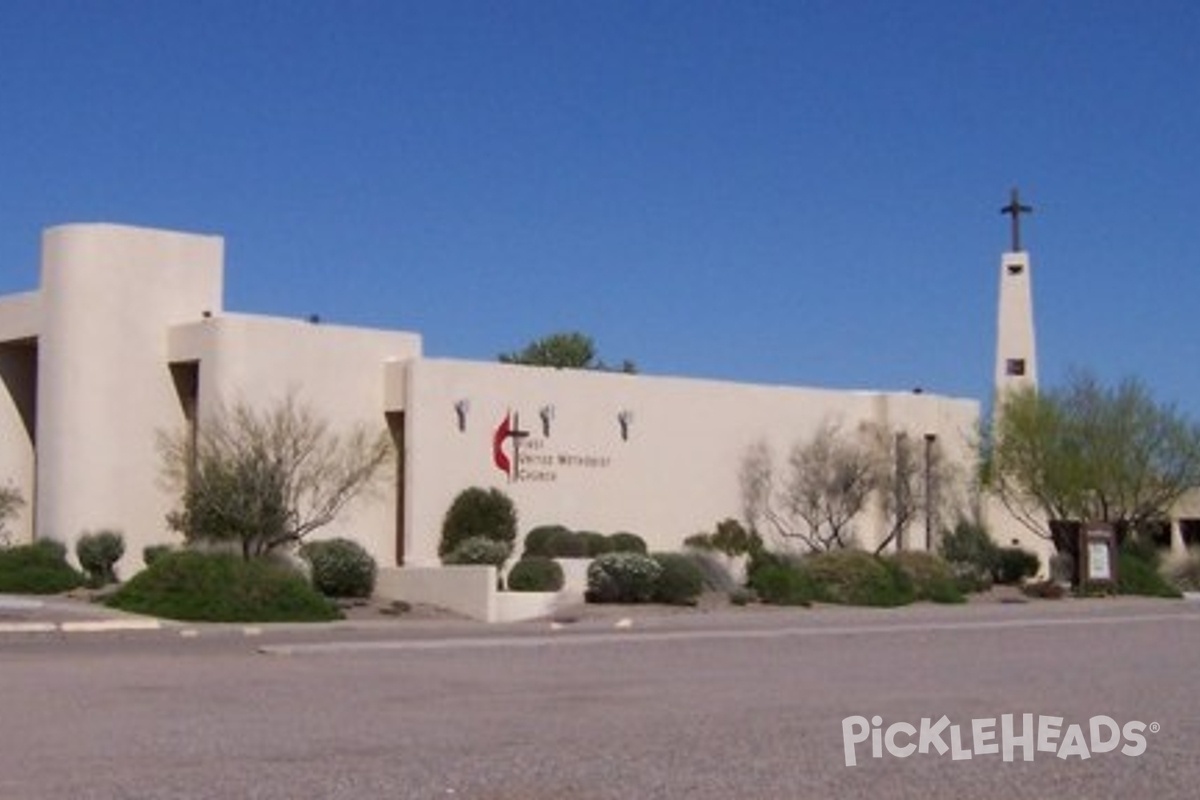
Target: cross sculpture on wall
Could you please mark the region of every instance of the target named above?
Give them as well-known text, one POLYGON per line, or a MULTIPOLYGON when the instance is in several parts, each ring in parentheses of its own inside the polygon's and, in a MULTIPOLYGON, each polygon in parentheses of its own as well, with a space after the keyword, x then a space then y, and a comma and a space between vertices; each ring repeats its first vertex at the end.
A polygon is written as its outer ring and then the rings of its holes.
POLYGON ((1011 215, 1011 226, 1012 252, 1021 252, 1020 233, 1020 215, 1033 212, 1032 206, 1024 205, 1020 202, 1018 190, 1014 187, 1011 192, 1011 199, 1009 204, 1001 209, 1001 214, 1011 215))

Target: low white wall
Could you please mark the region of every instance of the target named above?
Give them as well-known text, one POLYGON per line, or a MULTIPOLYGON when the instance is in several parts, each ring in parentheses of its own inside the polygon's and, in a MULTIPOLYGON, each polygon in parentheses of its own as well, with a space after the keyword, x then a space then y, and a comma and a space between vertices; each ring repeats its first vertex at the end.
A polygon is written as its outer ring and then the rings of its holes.
POLYGON ((552 615, 560 604, 560 594, 556 592, 506 592, 496 592, 496 615, 492 622, 515 622, 541 618, 552 615))
POLYGON ((592 560, 591 558, 556 558, 555 560, 563 570, 564 581, 562 591, 566 595, 582 599, 587 588, 587 569, 592 560))
POLYGON ((482 621, 494 623, 522 621, 550 616, 561 604, 582 599, 582 588, 577 595, 566 590, 562 592, 497 592, 497 570, 491 566, 442 566, 438 567, 412 567, 380 569, 377 576, 375 594, 382 598, 436 606, 482 621))
POLYGON ((444 566, 440 567, 413 567, 380 569, 377 576, 375 594, 384 598, 437 606, 479 620, 491 622, 497 620, 496 586, 497 572, 494 566, 444 566))

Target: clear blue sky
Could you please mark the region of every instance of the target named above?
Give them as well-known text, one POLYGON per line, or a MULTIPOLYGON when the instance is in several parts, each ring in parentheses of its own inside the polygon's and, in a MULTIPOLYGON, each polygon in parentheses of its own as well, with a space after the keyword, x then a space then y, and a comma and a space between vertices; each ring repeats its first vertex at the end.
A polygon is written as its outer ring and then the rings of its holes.
POLYGON ((1200 7, 1194 0, 1128 2, 952 1, 634 2, 66 2, 11 0, 0 5, 0 293, 34 288, 41 228, 72 221, 112 221, 221 234, 227 238, 227 308, 420 331, 430 355, 487 359, 555 330, 591 333, 606 360, 634 359, 645 373, 837 387, 929 390, 987 400, 990 390, 999 258, 1009 234, 999 209, 1014 184, 1037 209, 1024 228, 1033 268, 1043 384, 1060 382, 1070 367, 1090 367, 1107 381, 1138 375, 1159 396, 1200 419, 1200 7))

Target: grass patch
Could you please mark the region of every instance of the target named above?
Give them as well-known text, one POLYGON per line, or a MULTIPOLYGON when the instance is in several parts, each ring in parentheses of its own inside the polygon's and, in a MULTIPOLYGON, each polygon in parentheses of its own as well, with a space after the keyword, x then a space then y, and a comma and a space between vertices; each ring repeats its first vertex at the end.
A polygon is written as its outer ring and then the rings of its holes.
POLYGON ((241 622, 327 621, 342 618, 340 610, 316 591, 303 576, 290 569, 262 560, 244 560, 239 556, 222 553, 205 553, 185 550, 163 554, 149 567, 122 586, 106 603, 111 606, 126 611, 185 621, 241 622))

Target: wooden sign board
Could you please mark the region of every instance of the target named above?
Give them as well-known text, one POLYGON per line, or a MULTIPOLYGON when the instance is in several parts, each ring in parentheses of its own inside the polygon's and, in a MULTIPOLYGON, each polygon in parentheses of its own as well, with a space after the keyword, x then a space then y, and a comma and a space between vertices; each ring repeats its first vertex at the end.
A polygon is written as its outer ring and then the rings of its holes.
POLYGON ((1115 583, 1117 579, 1116 538, 1112 525, 1107 523, 1086 523, 1081 527, 1079 544, 1080 562, 1080 577, 1084 583, 1115 583))

